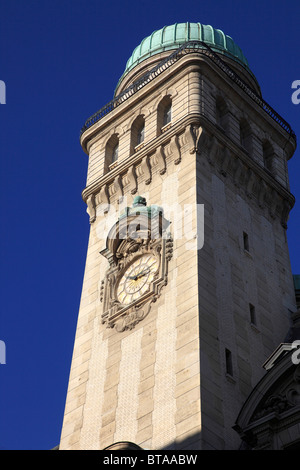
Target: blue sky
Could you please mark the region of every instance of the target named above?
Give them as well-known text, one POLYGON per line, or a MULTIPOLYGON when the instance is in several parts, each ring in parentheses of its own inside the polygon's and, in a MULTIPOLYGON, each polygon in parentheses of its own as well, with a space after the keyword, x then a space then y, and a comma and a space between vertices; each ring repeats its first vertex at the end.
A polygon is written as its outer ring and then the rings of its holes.
MULTIPOLYGON (((0 366, 0 449, 50 449, 59 443, 88 240, 89 222, 81 195, 86 180, 87 158, 79 145, 79 132, 86 119, 112 99, 115 87, 134 48, 148 35, 166 25, 188 21, 209 24, 232 36, 243 51, 260 84, 264 99, 289 122, 300 140, 300 105, 291 103, 292 82, 300 79, 299 29, 300 1, 293 0, 288 2, 254 0, 250 2, 216 0, 212 2, 165 0, 146 2, 142 0, 108 2, 93 0, 0 0, 0 79, 6 83, 6 104, 0 106, 0 157, 1 255, 0 286, 1 290, 0 339, 6 343, 6 364, 0 366)), ((300 202, 296 202, 291 214, 287 230, 293 274, 300 273, 299 238, 300 202)), ((289 163, 291 191, 300 201, 299 179, 300 175, 299 149, 289 163)))

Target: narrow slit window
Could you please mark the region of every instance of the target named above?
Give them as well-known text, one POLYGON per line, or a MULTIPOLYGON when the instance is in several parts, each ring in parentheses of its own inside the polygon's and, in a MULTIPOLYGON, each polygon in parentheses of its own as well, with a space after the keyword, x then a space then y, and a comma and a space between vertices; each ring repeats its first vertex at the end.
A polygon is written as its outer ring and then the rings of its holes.
POLYGON ((254 306, 251 304, 249 304, 250 318, 250 320, 251 324, 256 325, 256 315, 255 306, 254 306))
POLYGON ((230 350, 226 348, 225 349, 225 353, 226 369, 226 373, 231 376, 233 376, 232 356, 232 354, 230 350))
POLYGON ((244 250, 245 250, 249 252, 249 238, 247 233, 245 232, 243 232, 243 240, 244 250))

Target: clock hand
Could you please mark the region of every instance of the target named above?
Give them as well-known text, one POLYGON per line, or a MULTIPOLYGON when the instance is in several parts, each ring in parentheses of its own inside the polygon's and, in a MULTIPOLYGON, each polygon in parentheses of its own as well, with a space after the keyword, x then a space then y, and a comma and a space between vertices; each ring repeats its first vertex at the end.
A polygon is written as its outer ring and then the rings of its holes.
POLYGON ((147 270, 145 270, 138 274, 134 276, 127 276, 128 279, 133 280, 138 280, 139 278, 144 276, 150 272, 150 271, 149 267, 147 270))
POLYGON ((144 276, 150 272, 150 271, 149 267, 148 269, 143 271, 136 276, 137 278, 138 280, 139 278, 144 276))

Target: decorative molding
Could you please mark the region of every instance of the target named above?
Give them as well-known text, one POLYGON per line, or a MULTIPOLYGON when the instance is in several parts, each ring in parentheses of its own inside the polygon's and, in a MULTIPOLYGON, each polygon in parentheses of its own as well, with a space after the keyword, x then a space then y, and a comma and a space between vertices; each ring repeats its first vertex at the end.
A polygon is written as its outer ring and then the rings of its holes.
POLYGON ((113 185, 113 190, 118 202, 119 202, 122 200, 123 194, 122 177, 120 174, 115 177, 113 185))
POLYGON ((162 145, 160 145, 156 150, 156 154, 155 154, 158 170, 161 175, 163 175, 166 171, 166 161, 162 145))
POLYGON ((109 203, 110 201, 109 196, 108 185, 104 185, 100 190, 98 203, 104 205, 104 212, 108 211, 109 209, 109 203))
POLYGON ((202 127, 198 127, 196 141, 196 149, 199 154, 203 148, 207 146, 208 140, 207 134, 204 128, 202 127))
POLYGON ((189 149, 189 153, 192 154, 196 152, 196 136, 195 134, 193 125, 188 125, 185 130, 185 136, 189 149))
POLYGON ((126 208, 124 213, 111 229, 108 235, 105 249, 100 252, 109 262, 109 267, 105 275, 105 279, 101 281, 100 290, 100 300, 103 304, 102 323, 119 332, 133 328, 148 315, 152 305, 160 297, 162 288, 167 284, 168 274, 168 264, 173 254, 173 241, 171 235, 166 232, 169 222, 162 216, 162 209, 157 206, 147 206, 144 199, 137 195, 131 208, 126 208), (146 254, 156 258, 158 268, 146 291, 128 304, 121 303, 117 294, 118 285, 122 277, 133 262, 146 254))
POLYGON ((205 140, 209 142, 206 147, 208 156, 207 160, 212 166, 216 166, 221 175, 225 177, 232 177, 234 185, 239 187, 241 191, 245 191, 247 197, 257 201, 259 207, 263 209, 268 207, 268 212, 271 218, 279 218, 283 227, 286 228, 289 213, 294 204, 294 196, 268 173, 256 162, 240 150, 234 151, 232 147, 225 144, 225 142, 219 142, 216 136, 213 135, 205 140))
MULTIPOLYGON (((283 344, 276 350, 265 364, 267 371, 263 377, 252 390, 240 411, 233 429, 238 432, 243 441, 249 445, 251 449, 260 449, 268 447, 273 450, 280 449, 280 444, 283 431, 286 437, 287 433, 294 425, 299 423, 300 413, 300 365, 293 364, 291 356, 293 350, 288 348, 288 344, 283 344)), ((285 445, 291 444, 293 440, 291 436, 291 440, 286 442, 285 445)))
POLYGON ((276 390, 270 395, 265 397, 253 416, 250 422, 254 422, 261 418, 273 413, 280 414, 284 412, 300 405, 300 367, 297 365, 289 382, 286 381, 282 383, 279 383, 278 388, 281 384, 281 389, 283 385, 285 390, 281 391, 276 390))
POLYGON ((141 168, 144 175, 144 180, 146 185, 148 185, 150 184, 152 180, 152 176, 150 162, 150 158, 147 154, 143 159, 141 163, 141 168))
POLYGON ((127 172, 128 187, 125 188, 128 189, 132 195, 136 193, 137 191, 137 179, 135 166, 130 166, 127 172))
POLYGON ((179 140, 177 135, 174 135, 171 139, 170 145, 170 149, 174 159, 174 164, 177 165, 181 162, 181 154, 179 140))
POLYGON ((106 174, 95 183, 83 191, 83 197, 87 204, 91 224, 95 219, 95 209, 93 205, 93 200, 90 196, 94 194, 95 205, 102 204, 107 212, 112 199, 120 202, 125 193, 136 194, 142 181, 148 186, 152 181, 153 175, 157 172, 162 175, 166 173, 167 166, 173 164, 177 165, 183 161, 183 155, 186 150, 189 154, 206 155, 209 164, 217 169, 223 177, 231 177, 235 186, 244 191, 246 196, 256 202, 261 209, 267 209, 271 218, 279 217, 282 225, 286 229, 289 212, 294 204, 294 196, 260 165, 238 146, 222 133, 216 133, 216 127, 206 120, 190 116, 187 120, 184 119, 181 125, 177 124, 150 144, 146 145, 127 160, 120 162, 117 168, 106 174))
POLYGON ((90 223, 93 223, 96 219, 96 213, 95 198, 94 194, 89 195, 89 196, 87 200, 87 212, 89 216, 90 223))

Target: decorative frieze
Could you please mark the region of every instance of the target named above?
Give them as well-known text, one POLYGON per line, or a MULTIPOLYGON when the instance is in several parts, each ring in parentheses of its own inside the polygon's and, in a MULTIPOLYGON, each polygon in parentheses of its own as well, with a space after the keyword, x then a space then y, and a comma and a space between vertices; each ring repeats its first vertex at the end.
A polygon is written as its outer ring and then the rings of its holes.
POLYGON ((134 194, 137 192, 137 182, 136 167, 134 166, 129 167, 129 168, 125 177, 126 181, 126 185, 124 187, 124 191, 129 192, 133 195, 134 194))
MULTIPOLYGON (((162 142, 154 150, 152 146, 147 149, 141 149, 138 155, 131 159, 131 164, 124 160, 124 170, 116 174, 112 171, 111 176, 106 173, 97 185, 97 193, 88 194, 86 201, 88 206, 87 211, 90 217, 90 224, 96 220, 96 207, 100 203, 106 212, 109 208, 111 200, 120 202, 125 194, 136 194, 139 190, 139 184, 143 183, 147 185, 151 184, 154 173, 165 175, 168 165, 184 164, 183 155, 187 153, 194 156, 195 152, 199 158, 202 154, 207 156, 207 160, 210 165, 216 168, 223 177, 230 177, 236 187, 245 192, 247 198, 255 200, 261 209, 268 208, 269 215, 274 218, 278 215, 284 228, 286 226, 288 215, 294 203, 294 197, 256 162, 238 147, 231 142, 220 141, 217 136, 206 130, 200 123, 187 123, 184 132, 179 132, 166 136, 162 142)), ((168 134, 172 134, 171 129, 168 134)))

